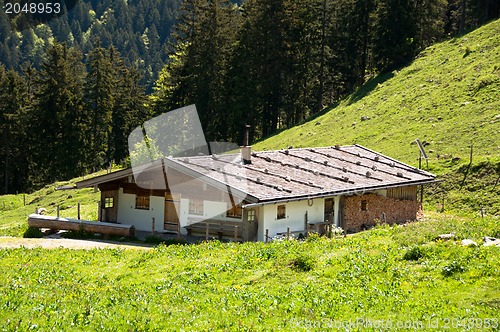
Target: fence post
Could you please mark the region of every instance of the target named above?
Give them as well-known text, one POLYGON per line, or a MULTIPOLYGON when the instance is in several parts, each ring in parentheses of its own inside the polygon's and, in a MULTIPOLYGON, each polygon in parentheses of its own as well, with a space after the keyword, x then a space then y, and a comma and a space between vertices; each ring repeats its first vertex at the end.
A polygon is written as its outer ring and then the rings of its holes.
POLYGON ((26 205, 26 194, 23 194, 23 201, 25 207, 26 205))
POLYGON ((238 236, 238 227, 239 226, 235 225, 234 232, 234 240, 236 243, 238 236))
POLYGON ((60 216, 60 205, 57 205, 57 218, 61 217, 60 216))
POLYGON ((268 241, 268 237, 269 231, 270 230, 266 229, 265 236, 265 243, 269 242, 268 241))
POLYGON ((286 237, 287 235, 287 240, 289 240, 290 236, 290 229, 291 228, 287 227, 287 233, 286 237))
POLYGON ((208 241, 209 237, 209 224, 210 223, 206 222, 206 241, 208 241))
POLYGON ((77 211, 77 219, 80 220, 81 218, 81 204, 82 203, 78 202, 77 211))
POLYGON ((152 221, 152 237, 154 237, 155 233, 155 219, 153 216, 152 221))

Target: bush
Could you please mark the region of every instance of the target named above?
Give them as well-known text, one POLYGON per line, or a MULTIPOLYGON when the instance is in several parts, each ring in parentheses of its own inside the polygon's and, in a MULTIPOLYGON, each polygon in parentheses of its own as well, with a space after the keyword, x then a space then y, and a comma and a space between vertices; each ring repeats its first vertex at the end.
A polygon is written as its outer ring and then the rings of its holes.
POLYGON ((23 236, 25 238, 41 238, 44 236, 42 232, 37 228, 33 227, 30 226, 24 233, 23 236))
POLYGON ((451 276, 456 273, 460 273, 465 271, 465 267, 459 262, 455 260, 456 261, 451 262, 450 264, 443 267, 442 272, 443 276, 447 277, 451 276))
POLYGON ((405 253, 403 257, 404 260, 411 261, 417 261, 421 258, 425 257, 426 253, 424 249, 420 246, 413 246, 412 248, 408 249, 405 253))
POLYGON ((313 257, 305 255, 300 255, 291 261, 291 266, 298 271, 307 272, 313 269, 315 264, 315 261, 313 257))

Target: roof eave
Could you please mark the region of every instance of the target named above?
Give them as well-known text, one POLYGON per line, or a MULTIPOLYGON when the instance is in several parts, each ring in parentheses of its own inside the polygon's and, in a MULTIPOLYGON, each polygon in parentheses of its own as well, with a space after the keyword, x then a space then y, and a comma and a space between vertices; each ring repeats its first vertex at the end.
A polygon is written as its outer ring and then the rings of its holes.
POLYGON ((283 198, 274 198, 259 200, 259 202, 244 205, 243 208, 247 208, 271 204, 284 203, 295 201, 307 200, 328 197, 342 195, 353 195, 370 191, 395 188, 408 186, 415 185, 421 185, 441 182, 441 180, 431 179, 426 179, 428 180, 413 181, 388 185, 383 185, 367 187, 351 189, 347 189, 320 193, 307 195, 302 195, 283 198))

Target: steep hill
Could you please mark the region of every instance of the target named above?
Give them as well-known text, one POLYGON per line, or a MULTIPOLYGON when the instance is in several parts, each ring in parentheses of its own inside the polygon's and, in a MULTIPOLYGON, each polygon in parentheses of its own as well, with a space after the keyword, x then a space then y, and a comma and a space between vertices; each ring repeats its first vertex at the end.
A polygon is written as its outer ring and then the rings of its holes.
POLYGON ((500 151, 500 19, 465 35, 427 48, 407 67, 375 78, 368 82, 348 98, 307 122, 284 131, 255 145, 256 150, 276 149, 291 146, 300 147, 358 143, 415 165, 419 152, 418 148, 409 144, 417 138, 428 143, 427 150, 432 161, 453 156, 468 159, 470 143, 474 143, 474 155, 499 157, 500 151))
POLYGON ((425 144, 429 159, 429 166, 423 166, 439 175, 443 181, 440 185, 428 188, 427 203, 440 209, 451 208, 461 212, 477 213, 481 210, 498 215, 500 208, 500 19, 465 35, 427 48, 407 67, 377 77, 368 82, 348 98, 317 116, 300 125, 293 127, 254 145, 255 150, 277 149, 290 146, 298 147, 339 145, 358 143, 416 166, 418 165, 419 150, 414 141, 417 137, 425 144), (470 161, 472 143, 472 164, 470 161))

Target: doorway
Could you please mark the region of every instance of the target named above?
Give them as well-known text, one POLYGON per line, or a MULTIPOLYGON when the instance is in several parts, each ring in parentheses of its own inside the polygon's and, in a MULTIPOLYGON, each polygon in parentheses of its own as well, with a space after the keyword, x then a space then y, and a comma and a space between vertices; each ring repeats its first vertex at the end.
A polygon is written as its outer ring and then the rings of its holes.
POLYGON ((166 192, 165 195, 164 221, 164 230, 172 232, 180 232, 180 226, 178 213, 180 206, 180 195, 174 195, 169 192, 166 192))

